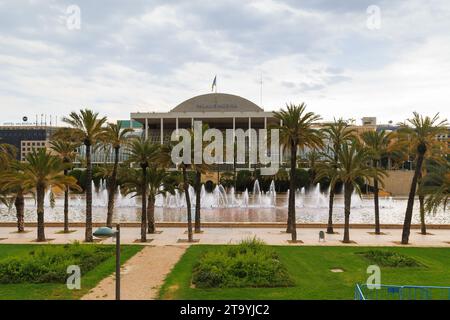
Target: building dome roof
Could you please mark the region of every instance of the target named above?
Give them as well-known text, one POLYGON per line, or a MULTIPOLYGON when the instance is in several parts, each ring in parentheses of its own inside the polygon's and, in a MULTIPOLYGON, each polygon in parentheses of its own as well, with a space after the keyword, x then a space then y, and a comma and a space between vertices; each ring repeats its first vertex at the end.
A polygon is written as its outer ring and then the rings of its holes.
POLYGON ((181 103, 169 112, 261 112, 264 110, 254 103, 246 99, 236 95, 220 93, 211 93, 209 94, 200 95, 189 99, 181 103))

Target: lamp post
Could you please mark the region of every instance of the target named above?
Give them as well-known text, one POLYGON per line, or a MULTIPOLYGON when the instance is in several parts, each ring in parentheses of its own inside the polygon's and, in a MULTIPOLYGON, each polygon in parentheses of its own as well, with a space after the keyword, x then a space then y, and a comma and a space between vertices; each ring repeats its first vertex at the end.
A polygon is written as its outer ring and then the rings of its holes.
POLYGON ((115 274, 116 278, 115 283, 116 284, 115 289, 115 298, 116 300, 120 300, 120 224, 117 224, 116 227, 116 231, 115 231, 108 227, 101 227, 96 230, 93 234, 95 237, 104 239, 106 238, 115 237, 116 239, 116 267, 115 274))

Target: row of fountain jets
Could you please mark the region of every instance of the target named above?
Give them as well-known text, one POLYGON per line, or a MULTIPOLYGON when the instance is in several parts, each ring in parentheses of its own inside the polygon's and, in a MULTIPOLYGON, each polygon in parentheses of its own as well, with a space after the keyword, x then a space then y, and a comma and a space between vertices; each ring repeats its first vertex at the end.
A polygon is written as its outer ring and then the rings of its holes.
MULTIPOLYGON (((258 180, 256 180, 251 193, 246 189, 243 193, 237 193, 233 187, 227 190, 220 184, 216 186, 212 192, 207 192, 204 185, 201 186, 200 196, 202 208, 264 208, 287 207, 287 202, 289 190, 286 197, 281 197, 277 203, 277 196, 275 188, 275 183, 273 180, 267 192, 262 191, 258 180)), ((328 192, 322 194, 320 184, 316 184, 314 188, 310 190, 305 190, 305 188, 297 189, 296 194, 296 207, 324 208, 328 207, 328 192)), ((156 199, 155 206, 165 208, 186 208, 185 193, 176 190, 174 194, 157 195, 156 199)), ((108 199, 108 193, 104 180, 98 189, 93 185, 94 192, 92 201, 94 207, 106 207, 108 199)), ((124 195, 118 190, 115 202, 116 207, 137 207, 140 205, 138 199, 132 195, 124 195)), ((70 206, 77 207, 81 207, 85 205, 84 195, 73 195, 70 206)), ((362 200, 356 192, 352 196, 352 207, 357 207, 362 206, 362 200)), ((189 185, 189 193, 191 200, 192 207, 195 207, 195 202, 196 194, 193 187, 189 185)), ((46 206, 50 206, 49 193, 46 197, 46 206)), ((57 199, 56 206, 61 205, 61 199, 57 199)), ((392 202, 392 197, 386 200, 392 202)), ((336 203, 338 206, 343 204, 336 203)))

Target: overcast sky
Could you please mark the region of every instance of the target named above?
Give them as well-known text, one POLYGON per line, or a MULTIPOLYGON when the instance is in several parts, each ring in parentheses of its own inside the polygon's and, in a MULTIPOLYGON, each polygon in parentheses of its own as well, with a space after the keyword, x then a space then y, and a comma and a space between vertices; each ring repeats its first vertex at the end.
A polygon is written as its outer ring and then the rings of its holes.
POLYGON ((382 122, 403 120, 415 111, 430 115, 438 112, 450 119, 450 0, 396 0, 376 1, 354 0, 262 0, 246 1, 242 0, 128 1, 118 0, 102 1, 0 0, 0 123, 11 121, 18 122, 25 114, 34 122, 35 115, 43 113, 61 116, 71 111, 86 107, 92 108, 112 119, 126 119, 134 111, 168 111, 189 97, 210 92, 213 78, 217 74, 218 91, 240 95, 260 105, 260 79, 262 75, 262 106, 267 110, 277 110, 289 102, 306 102, 310 110, 319 113, 325 119, 336 117, 359 119, 363 116, 376 116, 382 122), (69 5, 75 5, 81 10, 79 28, 76 14, 69 5), (371 4, 380 8, 379 20, 376 9, 371 4))

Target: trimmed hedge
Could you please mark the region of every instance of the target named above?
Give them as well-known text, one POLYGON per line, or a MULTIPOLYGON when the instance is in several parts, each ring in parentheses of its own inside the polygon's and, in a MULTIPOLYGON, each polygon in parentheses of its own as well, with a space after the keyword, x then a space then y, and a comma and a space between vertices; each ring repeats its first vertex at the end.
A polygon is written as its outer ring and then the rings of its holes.
POLYGON ((380 266, 387 267, 421 267, 422 265, 414 259, 405 255, 395 252, 386 251, 378 250, 371 250, 359 253, 371 262, 380 266))
POLYGON ((69 265, 77 265, 81 268, 81 273, 84 274, 94 268, 99 264, 114 255, 114 246, 88 245, 82 245, 78 243, 73 244, 50 246, 44 246, 31 251, 28 256, 14 256, 0 260, 0 283, 4 284, 9 283, 64 283, 68 275, 66 271, 69 265))
POLYGON ((210 250, 202 256, 194 267, 192 282, 197 288, 214 288, 237 287, 285 287, 295 285, 283 264, 281 263, 277 254, 273 249, 266 245, 261 241, 253 239, 244 241, 238 245, 222 247, 210 250))

